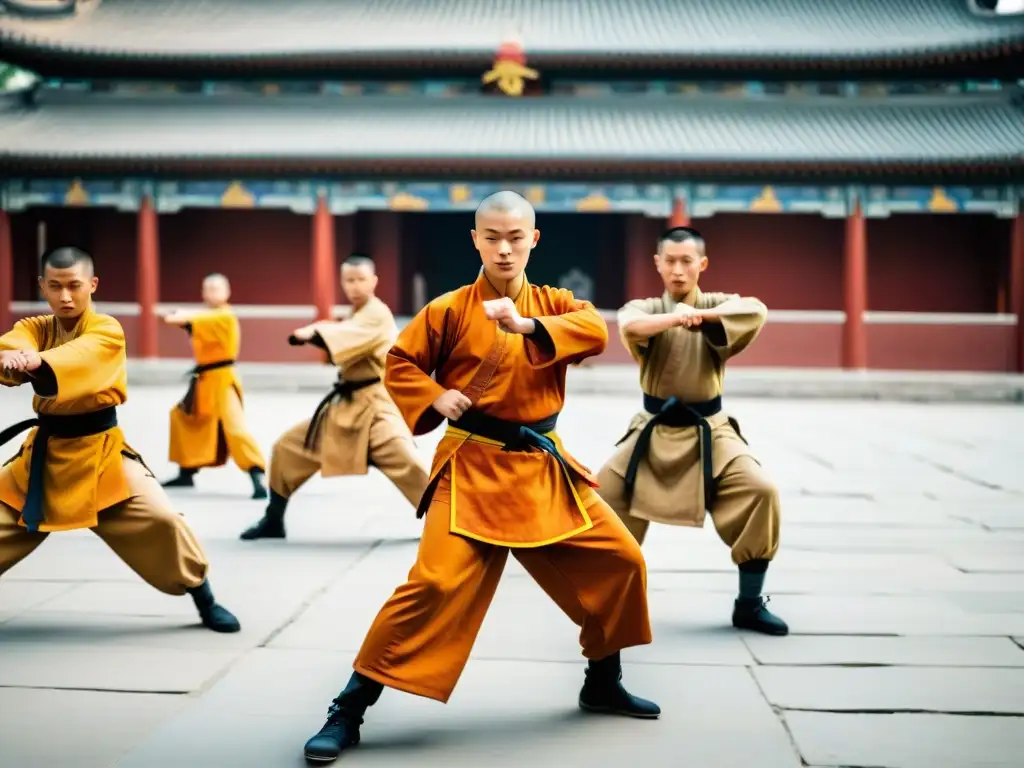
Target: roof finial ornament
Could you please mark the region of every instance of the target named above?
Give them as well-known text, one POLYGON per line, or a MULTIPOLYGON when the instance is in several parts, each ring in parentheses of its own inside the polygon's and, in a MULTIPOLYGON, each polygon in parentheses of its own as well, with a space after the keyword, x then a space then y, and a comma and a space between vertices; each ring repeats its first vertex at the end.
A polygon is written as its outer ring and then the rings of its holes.
POLYGON ((507 95, 517 97, 523 94, 526 80, 536 80, 540 77, 537 71, 525 66, 526 58, 521 37, 516 29, 505 36, 498 49, 492 69, 483 75, 482 81, 485 85, 495 83, 500 90, 507 95))

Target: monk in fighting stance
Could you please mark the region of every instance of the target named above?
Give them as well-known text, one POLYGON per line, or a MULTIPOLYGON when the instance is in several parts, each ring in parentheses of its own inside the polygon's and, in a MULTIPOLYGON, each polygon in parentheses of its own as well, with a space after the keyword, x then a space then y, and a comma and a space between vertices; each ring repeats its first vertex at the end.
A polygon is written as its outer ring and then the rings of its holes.
POLYGON ((331 705, 325 726, 304 745, 307 760, 329 762, 359 740, 362 717, 386 686, 446 703, 464 668, 510 552, 581 630, 582 653, 589 661, 578 705, 587 711, 654 719, 661 713, 656 704, 630 695, 621 684, 620 650, 652 641, 646 597, 646 568, 639 547, 619 519, 595 493, 592 474, 565 451, 554 429, 563 404, 566 366, 606 349, 607 326, 591 304, 576 300, 570 291, 528 284, 523 271, 539 237, 530 203, 510 191, 488 197, 477 210, 473 241, 482 258, 483 270, 475 282, 431 301, 402 332, 387 357, 385 385, 414 434, 426 434, 448 419, 447 429, 435 452, 428 488, 416 512, 426 517, 417 558, 406 583, 400 586, 378 614, 356 658, 352 678, 331 705))
POLYGON ((599 472, 600 493, 642 545, 650 522, 702 527, 708 511, 721 539, 728 545, 739 570, 739 591, 732 617, 734 627, 775 635, 788 634, 787 624, 768 610, 762 592, 767 569, 779 546, 780 510, 778 491, 751 452, 736 420, 721 410, 721 394, 726 362, 754 341, 766 320, 767 310, 759 300, 721 293, 703 293, 698 286, 699 277, 708 265, 704 240, 696 230, 679 226, 664 233, 653 260, 666 288, 662 297, 632 300, 617 313, 620 334, 632 357, 639 363, 644 409, 635 415, 615 454, 599 472))
POLYGON ((240 348, 240 329, 238 320, 228 303, 230 296, 230 284, 224 275, 212 274, 203 280, 202 295, 207 309, 196 312, 177 311, 165 317, 165 323, 184 328, 190 334, 195 362, 186 396, 171 410, 169 460, 180 467, 178 477, 163 483, 164 487, 193 487, 195 474, 202 468, 223 466, 229 457, 251 478, 254 499, 267 499, 267 491, 264 485, 265 461, 257 442, 248 430, 244 421, 242 387, 234 366, 240 348))
POLYGON ((30 383, 35 393, 32 404, 37 416, 0 432, 0 446, 31 428, 18 454, 0 469, 0 575, 16 564, 42 543, 50 533, 90 527, 132 569, 155 588, 169 595, 191 595, 205 627, 220 632, 238 632, 238 619, 216 602, 206 577, 209 563, 184 518, 173 510, 166 495, 139 455, 128 446, 117 422, 116 407, 126 401, 126 357, 124 332, 115 318, 94 312, 90 300, 98 285, 90 256, 76 248, 59 248, 44 257, 40 287, 54 314, 23 319, 0 338, 0 384, 11 387, 30 383))
POLYGON ((419 503, 427 484, 427 470, 416 453, 412 435, 382 382, 386 356, 398 332, 392 312, 374 293, 378 281, 373 261, 364 255, 351 255, 340 268, 343 292, 354 310, 350 318, 341 322, 318 322, 296 330, 289 340, 292 345, 311 344, 328 352, 340 375, 331 392, 323 399, 312 416, 283 434, 273 447, 270 468, 270 500, 263 518, 240 535, 243 540, 285 537, 284 516, 289 498, 318 470, 325 477, 366 474, 371 464, 381 470, 414 506, 419 503))

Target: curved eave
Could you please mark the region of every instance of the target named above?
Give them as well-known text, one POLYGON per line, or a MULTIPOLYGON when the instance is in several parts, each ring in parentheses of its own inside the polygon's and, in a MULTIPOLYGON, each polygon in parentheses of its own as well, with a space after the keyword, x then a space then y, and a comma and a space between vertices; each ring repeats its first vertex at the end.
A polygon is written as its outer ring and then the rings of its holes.
POLYGON ((852 182, 914 180, 926 183, 1017 182, 1024 180, 1024 155, 980 160, 916 161, 757 161, 685 160, 519 159, 447 157, 415 158, 369 157, 352 158, 296 157, 112 157, 91 156, 73 157, 24 156, 0 154, 0 172, 12 175, 31 175, 39 177, 65 177, 69 175, 180 177, 192 178, 233 176, 268 177, 300 177, 323 176, 377 178, 415 178, 472 180, 489 178, 524 179, 569 178, 590 181, 690 179, 799 181, 809 179, 839 182, 852 182))
MULTIPOLYGON (((0 59, 46 77, 79 79, 109 77, 138 78, 187 78, 256 76, 267 77, 360 73, 378 70, 382 73, 419 70, 477 75, 489 68, 494 60, 491 54, 439 50, 420 53, 397 51, 275 55, 143 55, 121 52, 75 50, 0 37, 0 59)), ((908 53, 820 56, 797 52, 753 56, 744 54, 704 56, 646 53, 530 53, 527 63, 548 76, 563 71, 609 74, 651 72, 704 77, 746 75, 776 77, 787 75, 808 79, 811 74, 829 78, 896 77, 938 75, 966 77, 975 76, 1019 76, 1024 58, 1024 40, 1000 45, 908 53)))

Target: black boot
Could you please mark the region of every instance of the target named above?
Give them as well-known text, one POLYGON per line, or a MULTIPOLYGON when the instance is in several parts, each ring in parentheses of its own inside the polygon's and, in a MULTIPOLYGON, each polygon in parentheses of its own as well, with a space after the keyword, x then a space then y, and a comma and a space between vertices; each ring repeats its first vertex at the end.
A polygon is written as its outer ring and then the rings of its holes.
POLYGON ((785 621, 767 609, 769 598, 765 597, 759 597, 751 599, 737 598, 735 602, 732 623, 735 628, 753 631, 769 635, 780 636, 788 635, 789 629, 785 621))
POLYGON ((579 705, 581 709, 592 713, 613 714, 639 718, 653 719, 659 717, 661 713, 660 707, 653 702, 631 695, 623 686, 621 682, 622 673, 619 652, 600 660, 590 660, 586 672, 586 679, 579 696, 579 705))
POLYGON ((274 538, 283 539, 286 535, 283 519, 288 500, 271 489, 270 494, 270 500, 264 515, 258 522, 243 532, 239 537, 243 540, 254 540, 264 538, 274 538))
POLYGON ((264 484, 263 479, 265 474, 262 469, 254 467, 249 472, 253 487, 253 493, 251 498, 255 500, 261 500, 268 498, 268 491, 264 484))
POLYGON ((732 622, 734 627, 758 632, 769 635, 780 636, 787 635, 789 631, 787 624, 767 609, 768 598, 761 595, 769 561, 764 559, 755 559, 739 564, 739 595, 735 602, 732 622))
POLYGON ((199 587, 188 590, 198 610, 203 625, 216 632, 227 633, 232 633, 240 631, 240 623, 232 613, 216 602, 208 581, 204 581, 199 587))
POLYGON ((330 705, 326 722, 319 732, 307 741, 304 748, 304 754, 307 761, 323 763, 332 762, 348 747, 358 745, 360 738, 360 729, 366 709, 377 701, 383 689, 381 684, 354 671, 347 686, 330 705))
POLYGON ((194 487, 194 477, 198 470, 181 468, 177 477, 162 483, 162 487, 167 488, 190 488, 194 487))

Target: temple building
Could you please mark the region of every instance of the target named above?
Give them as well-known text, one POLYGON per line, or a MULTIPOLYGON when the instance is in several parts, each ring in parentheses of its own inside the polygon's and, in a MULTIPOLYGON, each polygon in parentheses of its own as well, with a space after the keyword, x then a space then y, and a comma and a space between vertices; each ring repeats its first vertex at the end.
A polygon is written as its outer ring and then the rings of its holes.
MULTIPOLYGON (((336 264, 354 249, 371 254, 379 265, 381 297, 406 318, 432 297, 475 278, 480 263, 471 243, 472 211, 483 197, 503 187, 519 190, 537 207, 542 238, 526 272, 533 282, 567 286, 605 310, 614 334, 614 311, 627 300, 662 292, 651 261, 658 233, 670 224, 690 223, 707 237, 710 262, 702 287, 757 295, 771 308, 761 339, 738 363, 747 365, 990 371, 1024 371, 1024 16, 993 16, 962 0, 738 0, 712 3, 693 0, 523 0, 514 4, 459 0, 160 0, 0 0, 0 60, 33 73, 30 83, 0 97, 0 326, 40 310, 36 281, 40 255, 57 244, 79 244, 95 256, 100 276, 99 307, 121 319, 134 357, 187 356, 185 335, 158 322, 160 310, 197 303, 203 275, 226 273, 243 326, 242 361, 308 360, 284 342, 290 330, 311 318, 342 314, 336 264)), ((602 361, 628 361, 623 345, 613 340, 602 361)))

